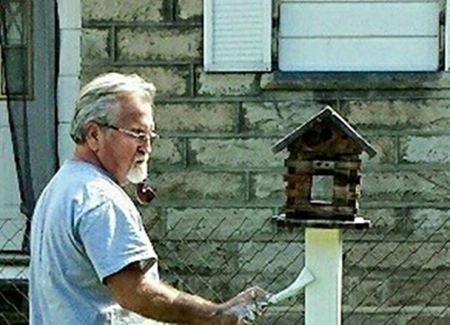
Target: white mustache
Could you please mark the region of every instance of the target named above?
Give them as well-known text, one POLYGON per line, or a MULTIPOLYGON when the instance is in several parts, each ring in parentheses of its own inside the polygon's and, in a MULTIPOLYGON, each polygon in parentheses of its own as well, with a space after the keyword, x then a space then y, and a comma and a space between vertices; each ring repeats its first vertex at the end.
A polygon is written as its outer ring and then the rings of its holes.
POLYGON ((146 162, 149 160, 149 156, 147 155, 143 156, 142 156, 135 158, 135 163, 139 163, 146 162))

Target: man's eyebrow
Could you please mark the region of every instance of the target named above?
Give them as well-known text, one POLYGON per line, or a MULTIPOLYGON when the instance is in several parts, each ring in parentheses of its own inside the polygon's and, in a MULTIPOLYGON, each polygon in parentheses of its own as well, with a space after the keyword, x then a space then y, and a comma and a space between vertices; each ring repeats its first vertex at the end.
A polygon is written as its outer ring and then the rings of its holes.
POLYGON ((148 130, 146 127, 141 126, 137 126, 133 128, 130 128, 131 131, 143 133, 147 133, 154 132, 155 130, 155 125, 154 123, 150 124, 149 124, 148 130))

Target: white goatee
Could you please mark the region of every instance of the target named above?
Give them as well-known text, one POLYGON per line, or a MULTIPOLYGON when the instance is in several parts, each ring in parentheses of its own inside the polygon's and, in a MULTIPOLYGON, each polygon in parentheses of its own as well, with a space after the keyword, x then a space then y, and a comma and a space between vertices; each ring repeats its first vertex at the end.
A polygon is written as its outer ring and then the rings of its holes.
POLYGON ((148 170, 147 166, 147 162, 142 162, 144 163, 138 163, 134 164, 134 165, 128 173, 127 176, 128 181, 129 181, 134 184, 137 184, 145 180, 147 177, 148 170))

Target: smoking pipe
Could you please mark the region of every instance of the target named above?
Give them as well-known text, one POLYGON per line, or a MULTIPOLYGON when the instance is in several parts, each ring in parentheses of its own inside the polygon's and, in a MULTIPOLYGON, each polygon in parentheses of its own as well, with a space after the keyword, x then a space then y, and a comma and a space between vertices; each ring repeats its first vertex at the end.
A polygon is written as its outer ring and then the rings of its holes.
POLYGON ((156 197, 155 192, 149 185, 144 182, 141 182, 137 184, 136 189, 136 197, 138 202, 143 205, 148 204, 156 197))

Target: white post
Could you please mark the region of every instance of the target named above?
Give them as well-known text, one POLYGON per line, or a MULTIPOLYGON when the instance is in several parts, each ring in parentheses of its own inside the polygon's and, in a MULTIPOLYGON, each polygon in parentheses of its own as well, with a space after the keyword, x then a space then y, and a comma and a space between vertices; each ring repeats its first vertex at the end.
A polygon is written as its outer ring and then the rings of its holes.
POLYGON ((305 267, 314 275, 314 281, 309 284, 305 287, 305 325, 341 325, 341 319, 342 261, 342 243, 341 228, 333 229, 313 228, 305 227, 305 267))

